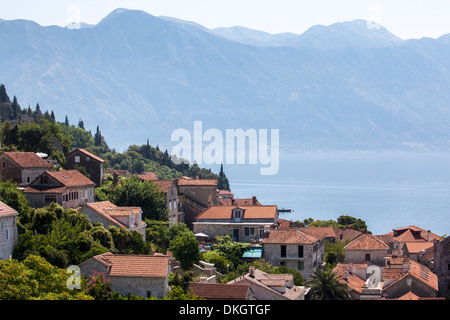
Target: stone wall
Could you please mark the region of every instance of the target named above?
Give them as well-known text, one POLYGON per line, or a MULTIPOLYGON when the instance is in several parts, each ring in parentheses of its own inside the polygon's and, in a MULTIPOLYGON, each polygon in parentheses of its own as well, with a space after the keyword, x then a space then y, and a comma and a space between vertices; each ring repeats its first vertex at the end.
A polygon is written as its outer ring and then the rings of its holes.
POLYGON ((9 258, 12 256, 14 247, 18 241, 18 234, 16 220, 16 216, 5 216, 0 218, 0 260, 4 260, 9 258), (9 232, 9 240, 6 239, 6 234, 8 228, 9 232))

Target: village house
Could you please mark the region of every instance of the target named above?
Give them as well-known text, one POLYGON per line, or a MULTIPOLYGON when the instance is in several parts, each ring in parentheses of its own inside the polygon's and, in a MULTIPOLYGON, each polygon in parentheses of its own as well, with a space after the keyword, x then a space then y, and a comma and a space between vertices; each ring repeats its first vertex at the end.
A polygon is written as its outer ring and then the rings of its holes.
POLYGON ((218 179, 199 179, 197 175, 196 179, 192 179, 187 177, 182 177, 175 179, 178 189, 179 194, 183 196, 187 199, 193 202, 204 209, 212 205, 219 205, 219 198, 217 190, 218 179))
POLYGON ((19 214, 18 212, 4 203, 0 201, 0 260, 11 259, 13 253, 14 247, 18 241, 17 218, 19 214))
POLYGON ((83 149, 79 148, 74 150, 66 155, 66 170, 74 170, 77 166, 85 168, 86 172, 89 176, 91 180, 95 183, 96 187, 101 187, 104 173, 104 160, 89 152, 83 149))
POLYGON ((268 236, 263 239, 263 254, 265 261, 275 266, 279 266, 283 265, 291 269, 300 271, 306 280, 313 272, 321 267, 324 261, 324 242, 326 234, 314 228, 283 228, 281 229, 273 229, 269 231, 268 236))
POLYGON ((421 298, 436 298, 438 290, 438 281, 437 276, 426 267, 416 262, 405 256, 399 256, 397 254, 385 256, 383 265, 375 266, 365 263, 358 264, 352 263, 347 263, 339 264, 333 269, 341 278, 340 282, 345 283, 351 290, 352 299, 357 300, 398 299, 407 299, 407 297, 412 299, 421 298), (374 277, 378 279, 378 283, 370 285, 373 281, 374 277))
POLYGON ((244 207, 236 206, 231 206, 213 205, 208 208, 198 215, 193 225, 193 230, 195 234, 200 233, 206 234, 211 238, 218 236, 230 235, 233 241, 240 242, 258 242, 263 239, 264 235, 269 229, 277 226, 278 220, 278 213, 277 206, 273 205, 253 206, 253 205, 244 207))
POLYGON ((167 207, 169 212, 169 224, 184 223, 184 215, 181 207, 179 201, 178 189, 174 180, 155 180, 151 182, 158 186, 161 190, 166 196, 167 207))
POLYGON ((26 187, 34 180, 46 171, 51 169, 52 166, 46 161, 33 152, 2 152, 0 155, 0 177, 2 181, 10 180, 22 187, 26 187))
POLYGON ((442 240, 434 242, 433 252, 434 256, 433 271, 438 276, 438 280, 439 294, 444 297, 448 297, 450 294, 450 236, 442 240))
POLYGON ((362 234, 356 238, 349 243, 343 248, 345 252, 345 262, 358 263, 367 263, 380 265, 384 264, 384 258, 391 252, 391 248, 384 242, 376 237, 370 234, 362 234))
POLYGON ((231 284, 198 282, 194 282, 189 284, 187 291, 189 293, 191 293, 198 297, 202 298, 206 300, 237 300, 235 301, 244 300, 253 300, 253 290, 249 284, 231 284))
POLYGON ((146 298, 151 297, 162 298, 168 295, 169 289, 169 277, 171 270, 168 256, 160 254, 150 255, 132 255, 105 253, 93 257, 85 261, 79 265, 82 276, 87 278, 94 273, 104 273, 105 277, 111 282, 112 290, 118 292, 122 295, 132 294, 146 298))
POLYGON ((142 211, 140 207, 119 207, 108 201, 98 202, 88 203, 77 209, 81 213, 86 215, 92 223, 97 222, 102 223, 104 227, 113 226, 126 229, 129 231, 136 231, 140 233, 145 241, 146 237, 146 223, 142 221, 142 211))
POLYGON ((53 202, 59 204, 65 209, 72 208, 74 209, 87 203, 94 202, 95 183, 76 170, 69 170, 67 171, 46 171, 29 185, 24 191, 26 197, 32 207, 37 208, 43 207, 53 202))
POLYGON ((304 300, 306 295, 309 290, 304 287, 294 285, 293 276, 292 274, 269 274, 258 269, 253 266, 249 266, 249 273, 239 277, 227 283, 230 284, 249 284, 253 292, 254 299, 259 300, 304 300))

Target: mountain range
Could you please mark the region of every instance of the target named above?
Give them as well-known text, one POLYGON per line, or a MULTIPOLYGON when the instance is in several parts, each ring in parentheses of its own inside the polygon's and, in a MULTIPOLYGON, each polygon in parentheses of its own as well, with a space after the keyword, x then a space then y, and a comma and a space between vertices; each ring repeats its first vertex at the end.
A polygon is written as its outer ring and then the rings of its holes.
POLYGON ((302 34, 271 34, 242 27, 208 29, 198 24, 169 17, 157 17, 143 11, 116 9, 94 26, 83 24, 78 29, 55 26, 43 26, 28 20, 0 20, 0 83, 4 83, 10 96, 16 95, 22 107, 40 105, 42 110, 53 110, 61 122, 67 116, 72 125, 83 119, 86 128, 94 130, 98 124, 109 145, 121 151, 131 144, 144 144, 149 137, 151 145, 171 146, 171 133, 179 127, 193 131, 194 120, 203 120, 203 129, 280 129, 280 148, 287 150, 343 150, 450 149, 450 34, 434 39, 429 38, 402 40, 381 26, 362 20, 335 23, 329 26, 313 26, 302 34))

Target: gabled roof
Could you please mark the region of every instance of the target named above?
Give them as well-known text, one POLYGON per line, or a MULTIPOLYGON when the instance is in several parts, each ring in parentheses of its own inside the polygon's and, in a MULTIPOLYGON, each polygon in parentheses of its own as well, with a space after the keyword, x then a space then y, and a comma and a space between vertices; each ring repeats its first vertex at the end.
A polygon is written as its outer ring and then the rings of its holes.
POLYGON ((67 156, 73 153, 78 151, 84 154, 92 159, 96 160, 102 163, 104 162, 104 160, 97 156, 89 152, 84 149, 80 148, 79 148, 70 152, 67 156))
MULTIPOLYGON (((84 207, 89 207, 100 215, 114 223, 119 226, 123 228, 128 228, 123 223, 116 219, 121 216, 129 216, 133 213, 137 213, 141 212, 141 207, 119 207, 115 205, 109 201, 103 201, 101 202, 86 203, 82 208, 77 209, 83 211, 84 207)), ((145 224, 142 220, 141 225, 145 224)))
POLYGON ((233 206, 229 206, 215 205, 209 207, 199 215, 197 217, 197 221, 206 220, 213 220, 217 219, 220 220, 233 219, 233 209, 239 208, 244 211, 242 219, 274 219, 277 214, 277 205, 251 206, 241 207, 233 206))
POLYGON ((1 201, 0 202, 0 217, 12 216, 16 216, 20 214, 14 209, 7 205, 1 201))
POLYGON ((43 174, 47 174, 65 186, 69 187, 78 186, 91 186, 91 185, 95 186, 95 183, 89 179, 77 170, 68 170, 66 171, 47 171, 43 174))
POLYGON ((196 282, 189 284, 188 291, 199 297, 210 300, 246 300, 248 292, 251 289, 249 284, 236 284, 214 283, 204 283, 196 282))
POLYGON ((179 186, 217 186, 218 180, 216 179, 193 179, 186 177, 181 177, 177 179, 177 182, 179 186))
POLYGON ((169 257, 165 255, 139 255, 113 254, 110 252, 95 256, 93 258, 109 267, 108 275, 111 276, 138 277, 167 277, 168 275, 169 257))
POLYGON ((332 270, 342 277, 339 281, 339 282, 344 283, 353 291, 360 294, 362 293, 362 290, 365 284, 365 280, 364 280, 357 275, 352 272, 350 272, 349 264, 338 263, 334 269, 332 270))
MULTIPOLYGON (((385 234, 392 236, 393 240, 402 242, 409 241, 420 241, 427 240, 428 236, 428 230, 412 225, 410 226, 392 229, 392 232, 385 234)), ((440 236, 431 232, 429 233, 431 240, 439 240, 440 236)))
MULTIPOLYGON (((263 241, 264 244, 313 244, 319 240, 319 238, 306 233, 302 231, 298 228, 283 228, 281 229, 273 229, 269 231, 268 237, 264 238, 263 241)), ((326 234, 320 234, 323 236, 326 234)))
POLYGON ((146 172, 136 175, 143 180, 148 181, 154 181, 159 180, 158 176, 155 173, 151 172, 146 172))
POLYGON ((95 187, 95 183, 82 174, 76 170, 69 170, 65 171, 47 171, 42 174, 47 175, 58 181, 61 185, 45 185, 39 184, 39 178, 32 182, 29 187, 24 190, 24 193, 62 193, 69 187, 95 187))
POLYGON ((158 186, 162 191, 162 192, 167 193, 174 184, 174 181, 172 180, 153 180, 152 183, 158 186))
POLYGON ((3 154, 9 158, 18 165, 22 168, 50 168, 51 166, 48 162, 44 160, 35 153, 33 152, 4 152, 1 154, 3 154))
POLYGON ((343 250, 368 250, 366 249, 375 250, 386 250, 390 249, 388 245, 379 239, 370 234, 362 234, 356 238, 345 246, 343 250))

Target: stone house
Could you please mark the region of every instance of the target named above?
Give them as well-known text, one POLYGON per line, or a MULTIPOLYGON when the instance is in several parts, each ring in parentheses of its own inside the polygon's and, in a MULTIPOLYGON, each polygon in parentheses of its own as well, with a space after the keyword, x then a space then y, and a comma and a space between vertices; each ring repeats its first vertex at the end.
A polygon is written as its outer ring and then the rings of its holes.
POLYGON ((236 206, 231 206, 213 205, 208 208, 198 215, 195 222, 193 222, 193 230, 195 234, 199 233, 203 233, 211 237, 230 235, 235 242, 258 242, 263 239, 264 235, 270 228, 274 228, 278 222, 278 213, 277 206, 273 205, 253 206, 253 205, 244 207, 236 206))
POLYGON ((12 258, 14 247, 18 241, 17 218, 19 214, 18 212, 4 203, 0 201, 0 260, 3 260, 12 258))
POLYGON ((101 187, 104 173, 104 160, 89 152, 83 149, 79 148, 74 150, 66 155, 66 170, 72 170, 76 169, 76 166, 82 167, 86 169, 86 173, 89 175, 91 180, 95 183, 96 187, 101 187))
POLYGON ((446 297, 450 295, 450 236, 442 240, 434 242, 434 271, 437 275, 438 279, 439 293, 441 296, 446 297))
POLYGON ((306 280, 313 272, 321 267, 324 261, 324 242, 326 234, 319 231, 311 230, 316 228, 283 228, 281 229, 274 229, 270 230, 268 236, 263 239, 263 254, 265 261, 275 266, 285 265, 288 268, 300 271, 306 280))
POLYGON ((206 208, 212 205, 219 205, 219 198, 217 188, 218 179, 198 179, 200 178, 193 179, 186 177, 179 177, 181 178, 175 179, 178 189, 179 194, 201 206, 204 208, 206 208))
POLYGON ((158 186, 161 190, 166 196, 167 206, 169 213, 169 224, 176 224, 181 222, 184 223, 184 215, 179 201, 178 190, 174 180, 153 180, 152 183, 158 186))
POLYGON ((345 262, 358 263, 367 263, 371 264, 384 265, 384 259, 388 254, 392 250, 386 243, 374 236, 370 234, 362 234, 356 238, 349 243, 343 248, 345 252, 345 262))
POLYGON ((253 266, 249 266, 249 273, 248 273, 227 283, 230 284, 249 284, 253 292, 254 299, 259 300, 304 300, 308 290, 304 287, 294 285, 292 274, 269 274, 257 269, 253 266))
POLYGON ((340 282, 346 284, 351 290, 351 295, 353 300, 401 299, 406 299, 405 296, 415 296, 421 298, 435 298, 438 290, 437 276, 426 267, 406 256, 399 256, 394 254, 385 257, 383 265, 371 265, 367 263, 339 263, 333 270, 341 277, 340 282), (373 283, 373 279, 377 279, 377 283, 373 283))
POLYGON ((167 296, 169 289, 169 276, 171 269, 168 256, 160 254, 150 255, 132 255, 105 253, 93 257, 85 261, 79 265, 81 273, 87 280, 94 272, 99 273, 104 273, 105 276, 111 283, 113 291, 117 291, 122 295, 134 294, 145 298, 150 297, 154 297, 161 298, 167 296))
POLYGON ((27 186, 34 180, 46 171, 51 169, 52 166, 46 161, 33 152, 2 152, 0 155, 0 178, 4 181, 10 180, 15 183, 23 187, 27 186))
POLYGON ((119 207, 108 201, 98 202, 88 203, 76 209, 81 213, 86 215, 91 222, 98 222, 102 223, 104 227, 113 226, 120 228, 124 228, 130 231, 136 231, 140 233, 145 241, 146 237, 146 223, 142 221, 142 211, 140 207, 119 207))
POLYGON ((95 183, 76 170, 70 170, 66 171, 46 171, 39 177, 32 182, 24 191, 24 193, 31 206, 37 208, 43 207, 53 202, 60 204, 65 209, 72 208, 74 209, 88 203, 94 202, 95 183))
POLYGON ((382 277, 383 285, 382 294, 384 298, 398 298, 410 292, 420 297, 436 297, 438 290, 438 277, 425 266, 405 256, 394 256, 386 257, 385 265, 382 271, 382 277))
POLYGON ((249 284, 233 284, 196 282, 194 283, 190 283, 187 290, 188 293, 191 293, 198 297, 208 300, 253 300, 253 290, 249 284))

